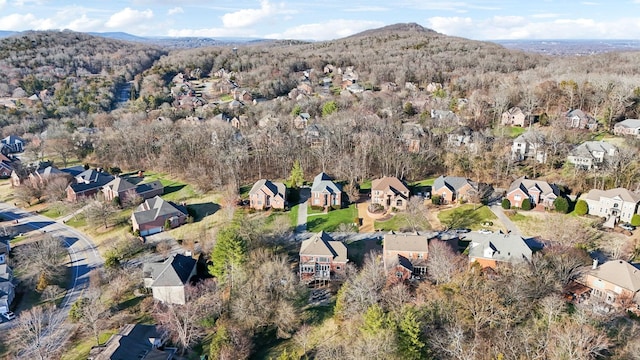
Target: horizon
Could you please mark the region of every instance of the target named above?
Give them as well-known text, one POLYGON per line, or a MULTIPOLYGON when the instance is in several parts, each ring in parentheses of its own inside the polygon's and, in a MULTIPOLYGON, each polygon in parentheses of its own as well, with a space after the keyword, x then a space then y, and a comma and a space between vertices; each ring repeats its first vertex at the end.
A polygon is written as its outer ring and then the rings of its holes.
POLYGON ((270 0, 240 0, 232 4, 219 4, 213 1, 201 2, 186 0, 179 4, 164 0, 123 0, 79 6, 68 0, 0 0, 0 23, 4 31, 50 30, 67 29, 80 32, 122 32, 139 37, 198 38, 239 38, 318 41, 340 39, 363 31, 400 23, 415 23, 446 35, 483 41, 546 40, 640 40, 640 18, 626 15, 640 11, 640 0, 621 0, 604 3, 589 1, 557 1, 547 0, 540 4, 533 4, 524 1, 474 0, 444 4, 436 1, 402 0, 393 6, 379 0, 340 2, 331 0, 318 4, 307 4, 297 0, 277 2, 270 0))

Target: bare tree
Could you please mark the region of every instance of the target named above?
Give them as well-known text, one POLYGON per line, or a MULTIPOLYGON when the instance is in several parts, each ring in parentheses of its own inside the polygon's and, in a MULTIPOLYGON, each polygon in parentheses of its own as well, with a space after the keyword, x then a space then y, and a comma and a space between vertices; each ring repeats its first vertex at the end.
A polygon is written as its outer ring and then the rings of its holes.
MULTIPOLYGON (((436 284, 441 284, 450 282, 455 275, 461 273, 465 268, 465 261, 463 257, 454 251, 451 244, 445 241, 434 240, 429 243, 429 255, 427 259, 427 273, 429 278, 436 284)), ((457 239, 455 245, 457 247, 457 239)))
POLYGON ((46 196, 49 201, 60 201, 66 198, 66 190, 68 186, 71 182, 68 176, 64 175, 54 175, 47 179, 46 190, 46 196))
POLYGON ((40 240, 16 247, 16 261, 24 275, 34 281, 38 276, 44 278, 47 282, 61 275, 64 271, 64 267, 60 261, 67 255, 67 251, 64 246, 62 239, 51 235, 46 235, 40 240))
POLYGON ((108 313, 109 308, 106 305, 101 298, 99 288, 91 288, 85 292, 83 297, 79 300, 79 319, 83 327, 89 329, 92 333, 96 341, 96 345, 100 345, 99 338, 99 334, 105 327, 105 321, 109 318, 108 313))
POLYGON ((430 229, 430 225, 427 216, 427 212, 428 210, 424 204, 424 199, 421 197, 415 196, 408 199, 404 217, 408 224, 410 230, 413 231, 425 230, 430 229))
POLYGON ((88 221, 95 226, 100 225, 104 226, 104 229, 108 227, 111 216, 115 214, 116 210, 111 204, 106 202, 95 201, 85 209, 84 213, 88 221))
POLYGON ((43 360, 60 358, 61 353, 71 332, 69 328, 64 324, 65 318, 64 313, 55 309, 53 306, 37 306, 21 312, 19 317, 16 319, 14 327, 10 333, 13 344, 17 345, 19 350, 17 354, 20 359, 36 359, 43 360))

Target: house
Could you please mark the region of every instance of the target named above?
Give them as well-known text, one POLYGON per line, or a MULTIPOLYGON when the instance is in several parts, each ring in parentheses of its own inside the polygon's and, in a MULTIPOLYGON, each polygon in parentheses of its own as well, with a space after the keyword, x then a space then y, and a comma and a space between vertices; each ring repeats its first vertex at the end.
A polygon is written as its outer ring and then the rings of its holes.
POLYGON ((131 324, 127 324, 116 334, 112 335, 104 345, 97 346, 91 349, 88 360, 114 360, 127 359, 150 360, 169 360, 173 359, 178 349, 170 347, 163 347, 168 335, 156 325, 131 324))
POLYGON ((517 107, 512 107, 506 111, 502 113, 501 118, 501 125, 508 126, 515 126, 526 127, 532 124, 528 121, 528 118, 522 110, 521 108, 517 107))
POLYGON ((283 183, 270 181, 265 179, 261 179, 254 184, 249 193, 250 207, 257 210, 264 210, 268 208, 279 209, 285 209, 286 203, 286 187, 283 183))
POLYGON ((618 156, 618 149, 612 144, 602 141, 586 141, 575 148, 571 150, 567 158, 567 161, 577 167, 585 170, 589 170, 593 168, 597 169, 600 166, 606 163, 610 163, 618 156))
POLYGON ((294 118, 293 122, 294 128, 299 129, 297 130, 302 130, 306 128, 310 119, 310 114, 306 113, 301 113, 296 117, 294 118))
POLYGON ((532 255, 532 251, 521 236, 516 235, 509 233, 505 234, 500 232, 488 234, 484 234, 477 232, 471 232, 464 235, 460 240, 470 241, 469 250, 469 263, 472 264, 476 262, 483 268, 490 268, 495 269, 499 263, 516 264, 531 260, 532 255))
POLYGON ((534 159, 540 163, 545 163, 547 156, 546 152, 544 148, 545 144, 545 139, 544 135, 536 131, 530 130, 514 139, 511 149, 512 159, 516 161, 522 161, 526 159, 534 159))
POLYGON ((423 128, 419 123, 413 122, 402 123, 402 131, 401 136, 407 148, 407 151, 411 153, 419 153, 421 148, 421 139, 425 137, 425 132, 423 128))
POLYGON ((1 153, 0 154, 0 178, 9 178, 14 170, 14 168, 12 164, 12 160, 10 159, 5 155, 1 153))
POLYGON ((123 202, 130 201, 137 197, 144 199, 148 199, 160 195, 164 194, 164 187, 161 182, 157 180, 149 183, 135 185, 124 178, 120 177, 117 177, 105 185, 102 189, 104 195, 105 201, 111 201, 117 197, 123 202))
POLYGON ((624 135, 640 136, 640 119, 627 119, 622 121, 615 124, 614 127, 613 132, 615 135, 626 136, 624 135))
POLYGON ((114 178, 113 176, 99 169, 89 169, 75 176, 75 182, 71 184, 67 187, 67 201, 73 202, 92 196, 98 193, 107 183, 111 182, 114 178))
POLYGON ((567 122, 567 126, 571 128, 586 129, 592 130, 596 130, 598 125, 597 120, 593 117, 585 113, 579 109, 569 110, 565 115, 565 118, 567 122))
POLYGON ((466 126, 460 126, 451 132, 447 134, 447 144, 456 147, 460 147, 464 145, 469 145, 472 143, 473 135, 473 131, 470 127, 466 126))
POLYGON ((509 200, 512 207, 522 207, 522 203, 524 199, 529 199, 532 207, 541 210, 554 208, 553 204, 556 198, 561 195, 558 187, 554 184, 550 184, 545 181, 528 179, 524 176, 512 182, 506 194, 506 198, 509 200))
POLYGON ((318 207, 341 207, 342 203, 342 187, 334 182, 330 176, 323 172, 317 175, 314 179, 311 189, 311 205, 318 207))
POLYGON ((179 254, 173 254, 162 262, 152 263, 144 263, 143 267, 144 287, 152 289, 154 299, 167 304, 177 304, 184 305, 186 302, 185 287, 189 284, 189 280, 196 274, 196 265, 197 261, 191 257, 179 254))
POLYGON ((11 135, 0 140, 0 148, 1 146, 0 152, 6 155, 13 153, 20 153, 24 151, 24 140, 19 137, 11 135))
POLYGON ((635 266, 623 260, 614 260, 605 262, 601 265, 594 259, 593 267, 585 274, 583 282, 586 286, 592 289, 591 291, 590 298, 602 301, 608 304, 616 306, 622 306, 625 308, 635 307, 637 310, 637 304, 640 304, 640 270, 635 266))
POLYGON ((428 255, 428 244, 429 240, 437 236, 437 233, 396 233, 392 231, 384 235, 383 242, 383 260, 385 268, 399 279, 404 280, 410 279, 412 275, 417 276, 424 276, 426 273, 426 263, 428 255))
POLYGON ((28 175, 29 180, 33 183, 38 183, 43 184, 47 182, 52 177, 65 175, 65 173, 58 169, 52 166, 46 166, 48 167, 38 169, 32 172, 28 175))
POLYGON ((184 224, 187 218, 187 212, 185 208, 164 200, 160 196, 156 196, 146 200, 138 206, 131 216, 133 231, 140 231, 140 236, 146 236, 161 232, 167 227, 171 229, 184 224))
POLYGON ((388 177, 386 176, 380 179, 376 179, 372 181, 371 192, 371 204, 378 204, 384 207, 385 209, 394 208, 405 211, 410 194, 409 190, 403 182, 396 177, 388 177))
POLYGON ((347 248, 342 242, 333 240, 331 236, 323 231, 321 231, 310 238, 302 242, 299 254, 300 259, 299 263, 300 279, 305 281, 342 279, 345 275, 346 265, 348 261, 347 254, 347 248))
POLYGON ((456 114, 449 110, 439 110, 431 109, 430 115, 432 119, 439 122, 443 125, 447 126, 458 125, 462 125, 462 121, 456 114))
POLYGON ((456 201, 471 201, 473 197, 478 194, 478 189, 476 184, 467 179, 462 177, 446 176, 439 176, 433 183, 431 194, 440 196, 441 204, 446 204, 453 203, 456 201))
POLYGON ((10 306, 15 297, 15 286, 13 282, 13 270, 8 266, 7 262, 10 250, 11 249, 9 240, 0 240, 0 315, 10 311, 10 306))
POLYGON ((624 188, 617 188, 608 190, 591 189, 587 194, 581 197, 588 205, 588 214, 597 216, 604 217, 606 220, 603 226, 613 228, 619 221, 630 222, 634 214, 638 214, 638 205, 640 201, 640 194, 632 192, 624 188))

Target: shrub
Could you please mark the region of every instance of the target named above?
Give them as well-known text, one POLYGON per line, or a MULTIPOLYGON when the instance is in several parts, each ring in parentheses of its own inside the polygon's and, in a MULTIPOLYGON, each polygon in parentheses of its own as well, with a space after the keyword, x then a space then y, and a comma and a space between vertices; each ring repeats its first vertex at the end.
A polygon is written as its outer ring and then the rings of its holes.
POLYGON ((578 200, 575 206, 575 213, 578 215, 586 215, 588 212, 588 204, 583 200, 578 200))
POLYGON ((342 206, 340 205, 333 205, 328 209, 333 210, 338 210, 342 208, 342 206))
POLYGON ((324 207, 315 205, 312 205, 311 208, 313 210, 320 211, 324 210, 324 207))
POLYGON ((638 214, 634 214, 630 221, 631 225, 636 226, 640 226, 640 215, 638 214))
POLYGON ((530 199, 527 198, 522 201, 522 205, 521 206, 522 210, 530 210, 532 209, 532 205, 530 199))
POLYGON ((118 254, 114 251, 111 251, 106 254, 105 259, 105 267, 108 269, 114 269, 119 267, 120 266, 120 262, 118 254))
POLYGON ((164 225, 164 230, 167 230, 171 229, 171 221, 170 219, 166 219, 164 225))
POLYGON ((133 233, 134 236, 136 237, 140 237, 140 230, 134 230, 133 233))
POLYGON ((569 212, 569 204, 568 200, 564 197, 559 197, 555 199, 553 205, 554 203, 555 210, 561 213, 565 214, 569 212))
POLYGON ((501 205, 503 209, 507 210, 511 208, 511 205, 510 200, 505 198, 504 200, 503 198, 501 205))
POLYGON ((114 197, 112 201, 112 205, 115 205, 113 206, 120 208, 122 204, 119 196, 115 196, 117 197, 114 197))
POLYGON ((436 205, 440 205, 441 203, 441 196, 439 195, 433 195, 431 198, 432 204, 436 205))

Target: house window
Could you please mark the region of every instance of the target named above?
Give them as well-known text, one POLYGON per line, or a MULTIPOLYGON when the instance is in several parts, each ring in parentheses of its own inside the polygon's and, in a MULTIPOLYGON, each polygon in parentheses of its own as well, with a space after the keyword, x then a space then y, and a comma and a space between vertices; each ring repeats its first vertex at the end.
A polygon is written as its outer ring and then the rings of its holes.
POLYGON ((401 207, 402 205, 402 199, 401 201, 400 199, 396 201, 396 205, 397 207, 401 207))
POLYGON ((418 252, 418 259, 424 259, 424 254, 420 252, 419 254, 418 252))
POLYGON ((341 266, 337 265, 339 266, 336 266, 336 270, 341 270, 341 266))
POLYGON ((302 265, 301 270, 302 273, 314 273, 315 268, 314 267, 313 265, 302 265))
POLYGON ((515 195, 514 196, 514 201, 520 201, 522 199, 521 195, 517 194, 515 195))
POLYGON ((615 293, 620 294, 621 294, 622 290, 619 286, 615 286, 614 291, 615 293))
POLYGON ((329 262, 329 259, 326 257, 318 257, 317 260, 319 262, 325 262, 323 263, 329 262))
POLYGON ((426 273, 426 267, 414 267, 414 269, 413 273, 416 275, 425 275, 426 273))

